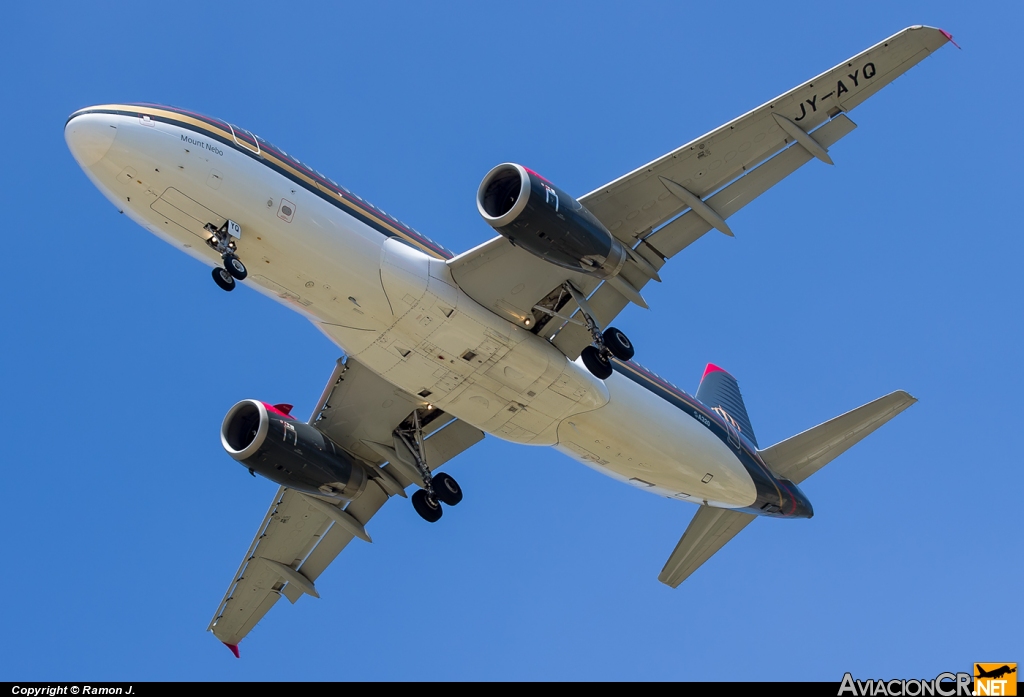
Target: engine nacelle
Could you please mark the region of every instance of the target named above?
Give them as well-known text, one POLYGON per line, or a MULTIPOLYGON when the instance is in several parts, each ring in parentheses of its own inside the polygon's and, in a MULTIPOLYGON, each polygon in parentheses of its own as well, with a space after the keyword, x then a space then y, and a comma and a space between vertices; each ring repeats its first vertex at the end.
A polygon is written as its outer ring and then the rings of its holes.
POLYGON ((229 455, 246 467, 283 486, 309 493, 350 500, 358 496, 365 488, 368 477, 366 470, 350 456, 315 427, 296 420, 276 408, 255 400, 243 400, 232 407, 224 419, 221 430, 222 445, 229 455))
POLYGON ((617 275, 628 257, 626 249, 583 205, 536 173, 518 164, 506 163, 494 168, 485 176, 478 189, 477 204, 479 212, 490 225, 514 244, 555 265, 603 278, 617 275))

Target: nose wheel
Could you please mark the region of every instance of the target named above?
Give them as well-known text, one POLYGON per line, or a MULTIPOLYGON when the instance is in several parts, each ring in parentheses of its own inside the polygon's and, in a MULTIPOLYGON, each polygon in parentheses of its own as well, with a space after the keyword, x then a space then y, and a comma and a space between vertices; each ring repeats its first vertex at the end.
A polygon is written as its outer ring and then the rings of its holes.
POLYGON ((233 254, 226 254, 223 259, 224 259, 225 268, 229 274, 238 280, 244 280, 247 276, 247 270, 245 266, 239 258, 233 254))
POLYGON ((221 255, 224 264, 223 268, 215 268, 212 275, 216 284, 227 292, 235 288, 236 280, 241 281, 247 277, 247 268, 236 254, 237 245, 235 240, 241 237, 241 227, 233 221, 229 220, 217 230, 211 224, 207 224, 206 229, 213 235, 207 240, 207 244, 221 255))
POLYGON ((224 290, 230 292, 236 287, 236 280, 225 268, 217 267, 213 269, 212 275, 215 283, 224 290))

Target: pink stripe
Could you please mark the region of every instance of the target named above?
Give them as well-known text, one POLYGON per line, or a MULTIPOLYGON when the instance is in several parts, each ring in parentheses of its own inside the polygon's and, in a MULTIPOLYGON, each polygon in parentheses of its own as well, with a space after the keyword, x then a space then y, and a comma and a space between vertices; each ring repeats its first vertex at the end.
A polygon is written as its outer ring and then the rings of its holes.
MULTIPOLYGON (((291 420, 296 420, 290 414, 284 411, 276 406, 263 402, 263 403, 269 413, 270 412, 275 413, 291 420)), ((280 405, 283 406, 291 406, 289 405, 280 405)))

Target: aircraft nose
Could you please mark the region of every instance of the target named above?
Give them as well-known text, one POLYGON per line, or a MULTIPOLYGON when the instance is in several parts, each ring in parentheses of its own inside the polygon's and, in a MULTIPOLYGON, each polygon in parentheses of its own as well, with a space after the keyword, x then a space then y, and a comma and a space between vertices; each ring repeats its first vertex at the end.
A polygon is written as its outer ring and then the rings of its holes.
POLYGON ((111 118, 103 114, 85 113, 70 117, 65 127, 65 138, 69 148, 75 159, 84 170, 101 161, 113 144, 117 134, 117 130, 111 118))

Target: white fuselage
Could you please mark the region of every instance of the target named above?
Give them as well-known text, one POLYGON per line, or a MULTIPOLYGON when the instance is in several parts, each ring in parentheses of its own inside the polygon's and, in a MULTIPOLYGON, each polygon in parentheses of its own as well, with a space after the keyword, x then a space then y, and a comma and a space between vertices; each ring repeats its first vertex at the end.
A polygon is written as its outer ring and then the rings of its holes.
POLYGON ((242 226, 237 253, 250 270, 245 284, 302 313, 350 356, 401 389, 498 438, 529 445, 548 445, 603 473, 663 495, 726 507, 746 507, 756 500, 755 483, 730 448, 695 419, 617 372, 602 382, 539 336, 494 314, 461 291, 445 262, 393 236, 386 236, 257 159, 195 131, 153 119, 109 113, 86 113, 72 117, 65 130, 69 146, 90 179, 119 209, 149 231, 210 266, 221 265, 220 255, 207 245, 203 224, 231 219, 242 226))

